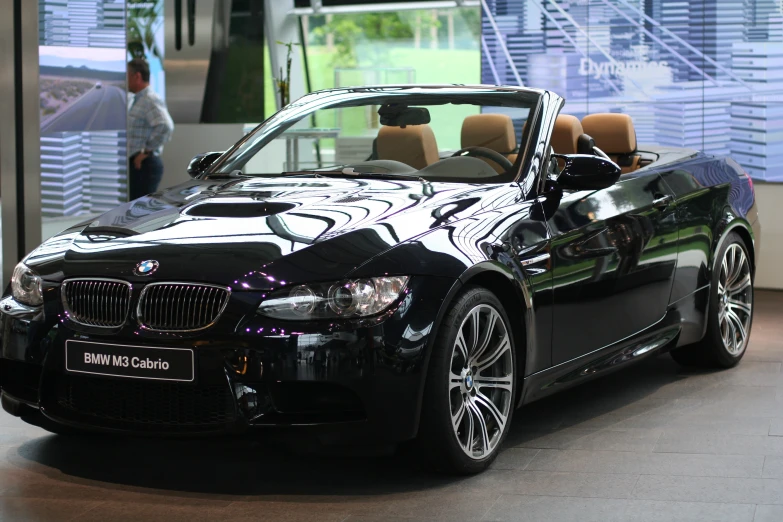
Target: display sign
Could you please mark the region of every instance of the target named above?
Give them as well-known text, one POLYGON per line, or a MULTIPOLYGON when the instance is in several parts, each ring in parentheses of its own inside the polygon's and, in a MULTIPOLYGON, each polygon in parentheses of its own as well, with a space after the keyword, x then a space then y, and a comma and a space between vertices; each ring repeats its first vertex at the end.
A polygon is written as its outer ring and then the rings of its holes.
POLYGON ((194 363, 195 357, 192 349, 153 347, 102 343, 74 340, 67 340, 65 344, 65 369, 69 372, 137 379, 180 381, 192 382, 195 377, 194 363))
POLYGON ((549 89, 567 98, 563 112, 581 117, 596 112, 622 112, 633 116, 639 143, 693 148, 714 154, 731 154, 754 179, 783 182, 783 4, 774 0, 613 0, 493 0, 483 10, 482 34, 484 42, 482 60, 482 83, 518 85, 549 89))

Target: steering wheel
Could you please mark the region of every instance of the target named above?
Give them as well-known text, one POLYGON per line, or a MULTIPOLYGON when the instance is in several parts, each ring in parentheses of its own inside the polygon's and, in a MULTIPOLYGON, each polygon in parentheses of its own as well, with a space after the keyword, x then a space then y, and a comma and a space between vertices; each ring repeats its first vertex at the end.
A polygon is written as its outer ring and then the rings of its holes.
POLYGON ((496 151, 485 147, 476 146, 472 146, 461 149, 453 154, 452 157, 465 156, 479 157, 489 159, 500 165, 504 170, 508 170, 512 169, 514 165, 508 158, 496 151))

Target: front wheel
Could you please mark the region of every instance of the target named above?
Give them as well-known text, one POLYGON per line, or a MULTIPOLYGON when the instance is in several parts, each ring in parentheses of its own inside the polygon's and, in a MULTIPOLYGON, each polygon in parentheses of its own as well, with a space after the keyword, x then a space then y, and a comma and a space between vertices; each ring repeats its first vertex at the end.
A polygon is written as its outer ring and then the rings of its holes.
POLYGON ((462 474, 477 473, 487 468, 495 458, 508 431, 513 411, 516 386, 516 361, 513 335, 508 318, 496 296, 487 289, 479 287, 468 287, 455 301, 444 318, 435 343, 428 373, 418 442, 428 460, 439 470, 462 474))
POLYGON ((749 340, 753 314, 753 275, 749 256, 744 241, 736 234, 732 232, 727 237, 718 254, 710 291, 707 331, 704 338, 700 343, 676 349, 671 352, 673 358, 680 364, 729 368, 738 364, 746 350, 749 340))

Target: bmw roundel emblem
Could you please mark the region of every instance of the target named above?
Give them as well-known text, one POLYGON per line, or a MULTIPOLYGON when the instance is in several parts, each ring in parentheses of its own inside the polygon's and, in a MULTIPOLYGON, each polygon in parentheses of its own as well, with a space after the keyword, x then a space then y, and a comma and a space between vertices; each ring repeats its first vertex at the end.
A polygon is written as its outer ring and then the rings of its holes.
POLYGON ((146 260, 137 264, 134 270, 135 275, 144 276, 150 275, 157 270, 159 266, 159 262, 155 260, 146 260))

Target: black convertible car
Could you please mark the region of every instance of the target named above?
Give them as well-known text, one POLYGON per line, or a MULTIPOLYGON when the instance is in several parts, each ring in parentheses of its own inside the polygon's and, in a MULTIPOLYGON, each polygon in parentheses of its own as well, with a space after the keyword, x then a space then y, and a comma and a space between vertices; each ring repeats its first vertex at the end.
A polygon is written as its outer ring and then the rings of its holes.
POLYGON ((492 86, 396 86, 328 90, 307 95, 269 118, 226 152, 197 155, 188 168, 193 180, 134 201, 47 240, 18 265, 2 302, 2 352, 0 382, 5 410, 54 431, 98 431, 171 435, 265 431, 287 426, 324 443, 415 441, 437 467, 468 474, 486 468, 497 454, 516 407, 666 350, 680 363, 731 367, 746 351, 753 313, 753 278, 760 234, 751 179, 735 161, 690 150, 637 144, 632 120, 625 114, 590 114, 581 119, 559 113, 565 100, 550 91, 492 86))

